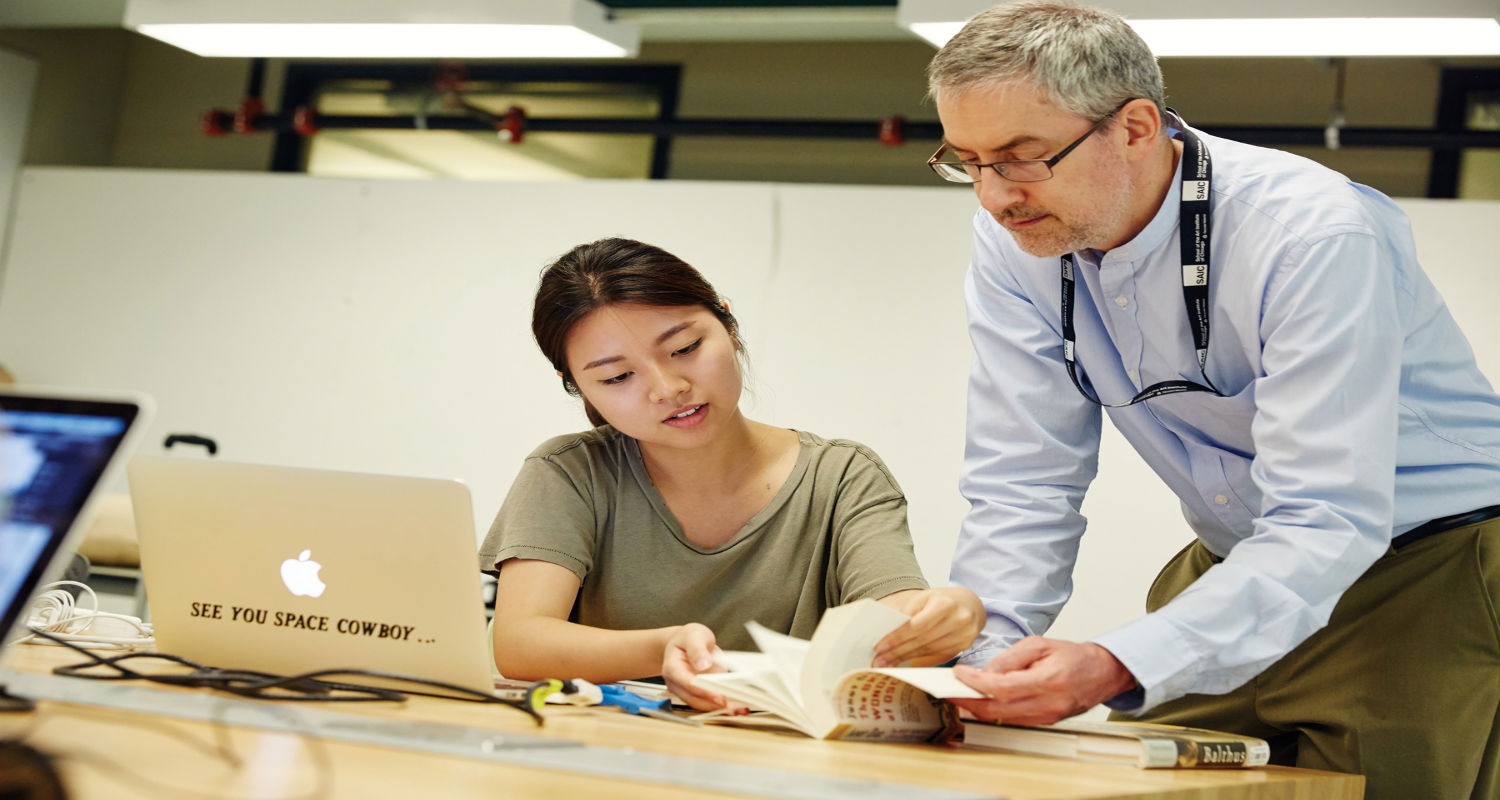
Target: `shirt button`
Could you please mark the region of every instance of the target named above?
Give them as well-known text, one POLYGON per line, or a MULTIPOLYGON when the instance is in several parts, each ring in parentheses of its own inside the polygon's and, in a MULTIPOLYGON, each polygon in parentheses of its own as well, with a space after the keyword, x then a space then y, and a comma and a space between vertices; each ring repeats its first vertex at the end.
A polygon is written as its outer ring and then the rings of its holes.
POLYGON ((1116 297, 1114 301, 1116 305, 1123 308, 1128 305, 1128 300, 1125 296, 1121 295, 1116 297))
POLYGON ((1227 505, 1229 501, 1227 497, 1222 494, 1218 494, 1213 498, 1215 503, 1219 505, 1227 505))

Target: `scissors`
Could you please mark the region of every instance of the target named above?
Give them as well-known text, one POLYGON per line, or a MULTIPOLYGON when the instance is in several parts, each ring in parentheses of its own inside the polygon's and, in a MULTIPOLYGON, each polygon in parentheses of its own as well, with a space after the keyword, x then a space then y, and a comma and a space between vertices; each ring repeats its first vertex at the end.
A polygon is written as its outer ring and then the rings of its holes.
POLYGON ((615 706, 631 714, 648 716, 653 718, 693 725, 702 725, 700 721, 676 715, 670 711, 670 701, 665 699, 653 701, 633 692, 626 687, 615 684, 606 684, 599 687, 602 693, 601 705, 615 706))

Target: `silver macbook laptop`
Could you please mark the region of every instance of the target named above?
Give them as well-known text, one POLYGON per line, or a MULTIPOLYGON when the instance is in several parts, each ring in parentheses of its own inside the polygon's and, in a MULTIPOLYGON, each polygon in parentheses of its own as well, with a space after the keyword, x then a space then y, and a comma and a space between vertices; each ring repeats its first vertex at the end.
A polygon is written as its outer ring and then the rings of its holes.
MULTIPOLYGON (((478 573, 473 568, 475 541, 468 487, 457 481, 247 464, 203 459, 139 456, 131 461, 128 472, 148 601, 158 650, 224 669, 248 669, 287 675, 330 669, 368 669, 445 682, 488 694, 493 686, 478 573)), ((409 684, 351 677, 330 679, 400 689, 421 689, 409 684)))
POLYGON ((0 642, 8 642, 23 633, 32 595, 62 572, 89 523, 92 501, 113 478, 145 428, 150 409, 148 398, 137 395, 82 393, 65 390, 0 387, 0 642))

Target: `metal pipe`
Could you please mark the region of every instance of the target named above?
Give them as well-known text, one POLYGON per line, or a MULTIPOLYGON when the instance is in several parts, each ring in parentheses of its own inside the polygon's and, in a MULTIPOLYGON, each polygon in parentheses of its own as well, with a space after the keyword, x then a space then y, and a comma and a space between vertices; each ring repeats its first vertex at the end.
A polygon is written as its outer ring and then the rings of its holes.
POLYGON ((250 60, 250 64, 245 97, 260 100, 262 97, 267 60, 263 58, 254 58, 250 60))
MULTIPOLYGON (((878 140, 880 120, 863 121, 701 118, 650 119, 606 118, 527 118, 524 127, 528 133, 558 132, 668 136, 799 138, 878 140)), ((1500 131, 1443 131, 1409 128, 1341 128, 1340 139, 1342 147, 1437 148, 1500 148, 1500 131)), ((1323 147, 1325 140, 1324 127, 1259 126, 1206 126, 1199 129, 1217 136, 1255 145, 1323 147)), ((415 115, 346 115, 314 114, 317 130, 367 129, 412 130, 420 128, 415 115)), ((438 115, 425 117, 426 130, 491 131, 495 128, 486 120, 469 116, 438 115)), ((263 114, 255 120, 255 130, 294 133, 291 114, 263 114)), ((904 138, 937 141, 942 137, 940 123, 905 122, 904 138)))

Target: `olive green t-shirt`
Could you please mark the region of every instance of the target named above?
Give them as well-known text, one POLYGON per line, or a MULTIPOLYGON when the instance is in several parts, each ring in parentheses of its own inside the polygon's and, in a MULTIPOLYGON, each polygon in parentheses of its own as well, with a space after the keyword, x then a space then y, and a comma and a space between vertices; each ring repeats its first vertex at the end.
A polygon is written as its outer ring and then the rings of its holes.
POLYGON ((706 550, 689 541, 650 478, 635 440, 606 425, 590 431, 553 438, 535 450, 526 460, 479 552, 480 568, 492 574, 509 558, 538 559, 571 569, 582 582, 570 619, 577 623, 609 629, 644 629, 699 622, 711 628, 724 649, 754 649, 743 624, 752 619, 774 630, 809 638, 825 608, 926 585, 913 553, 903 493, 880 459, 865 446, 845 440, 826 440, 799 430, 800 453, 790 474, 775 497, 723 546, 706 550))

